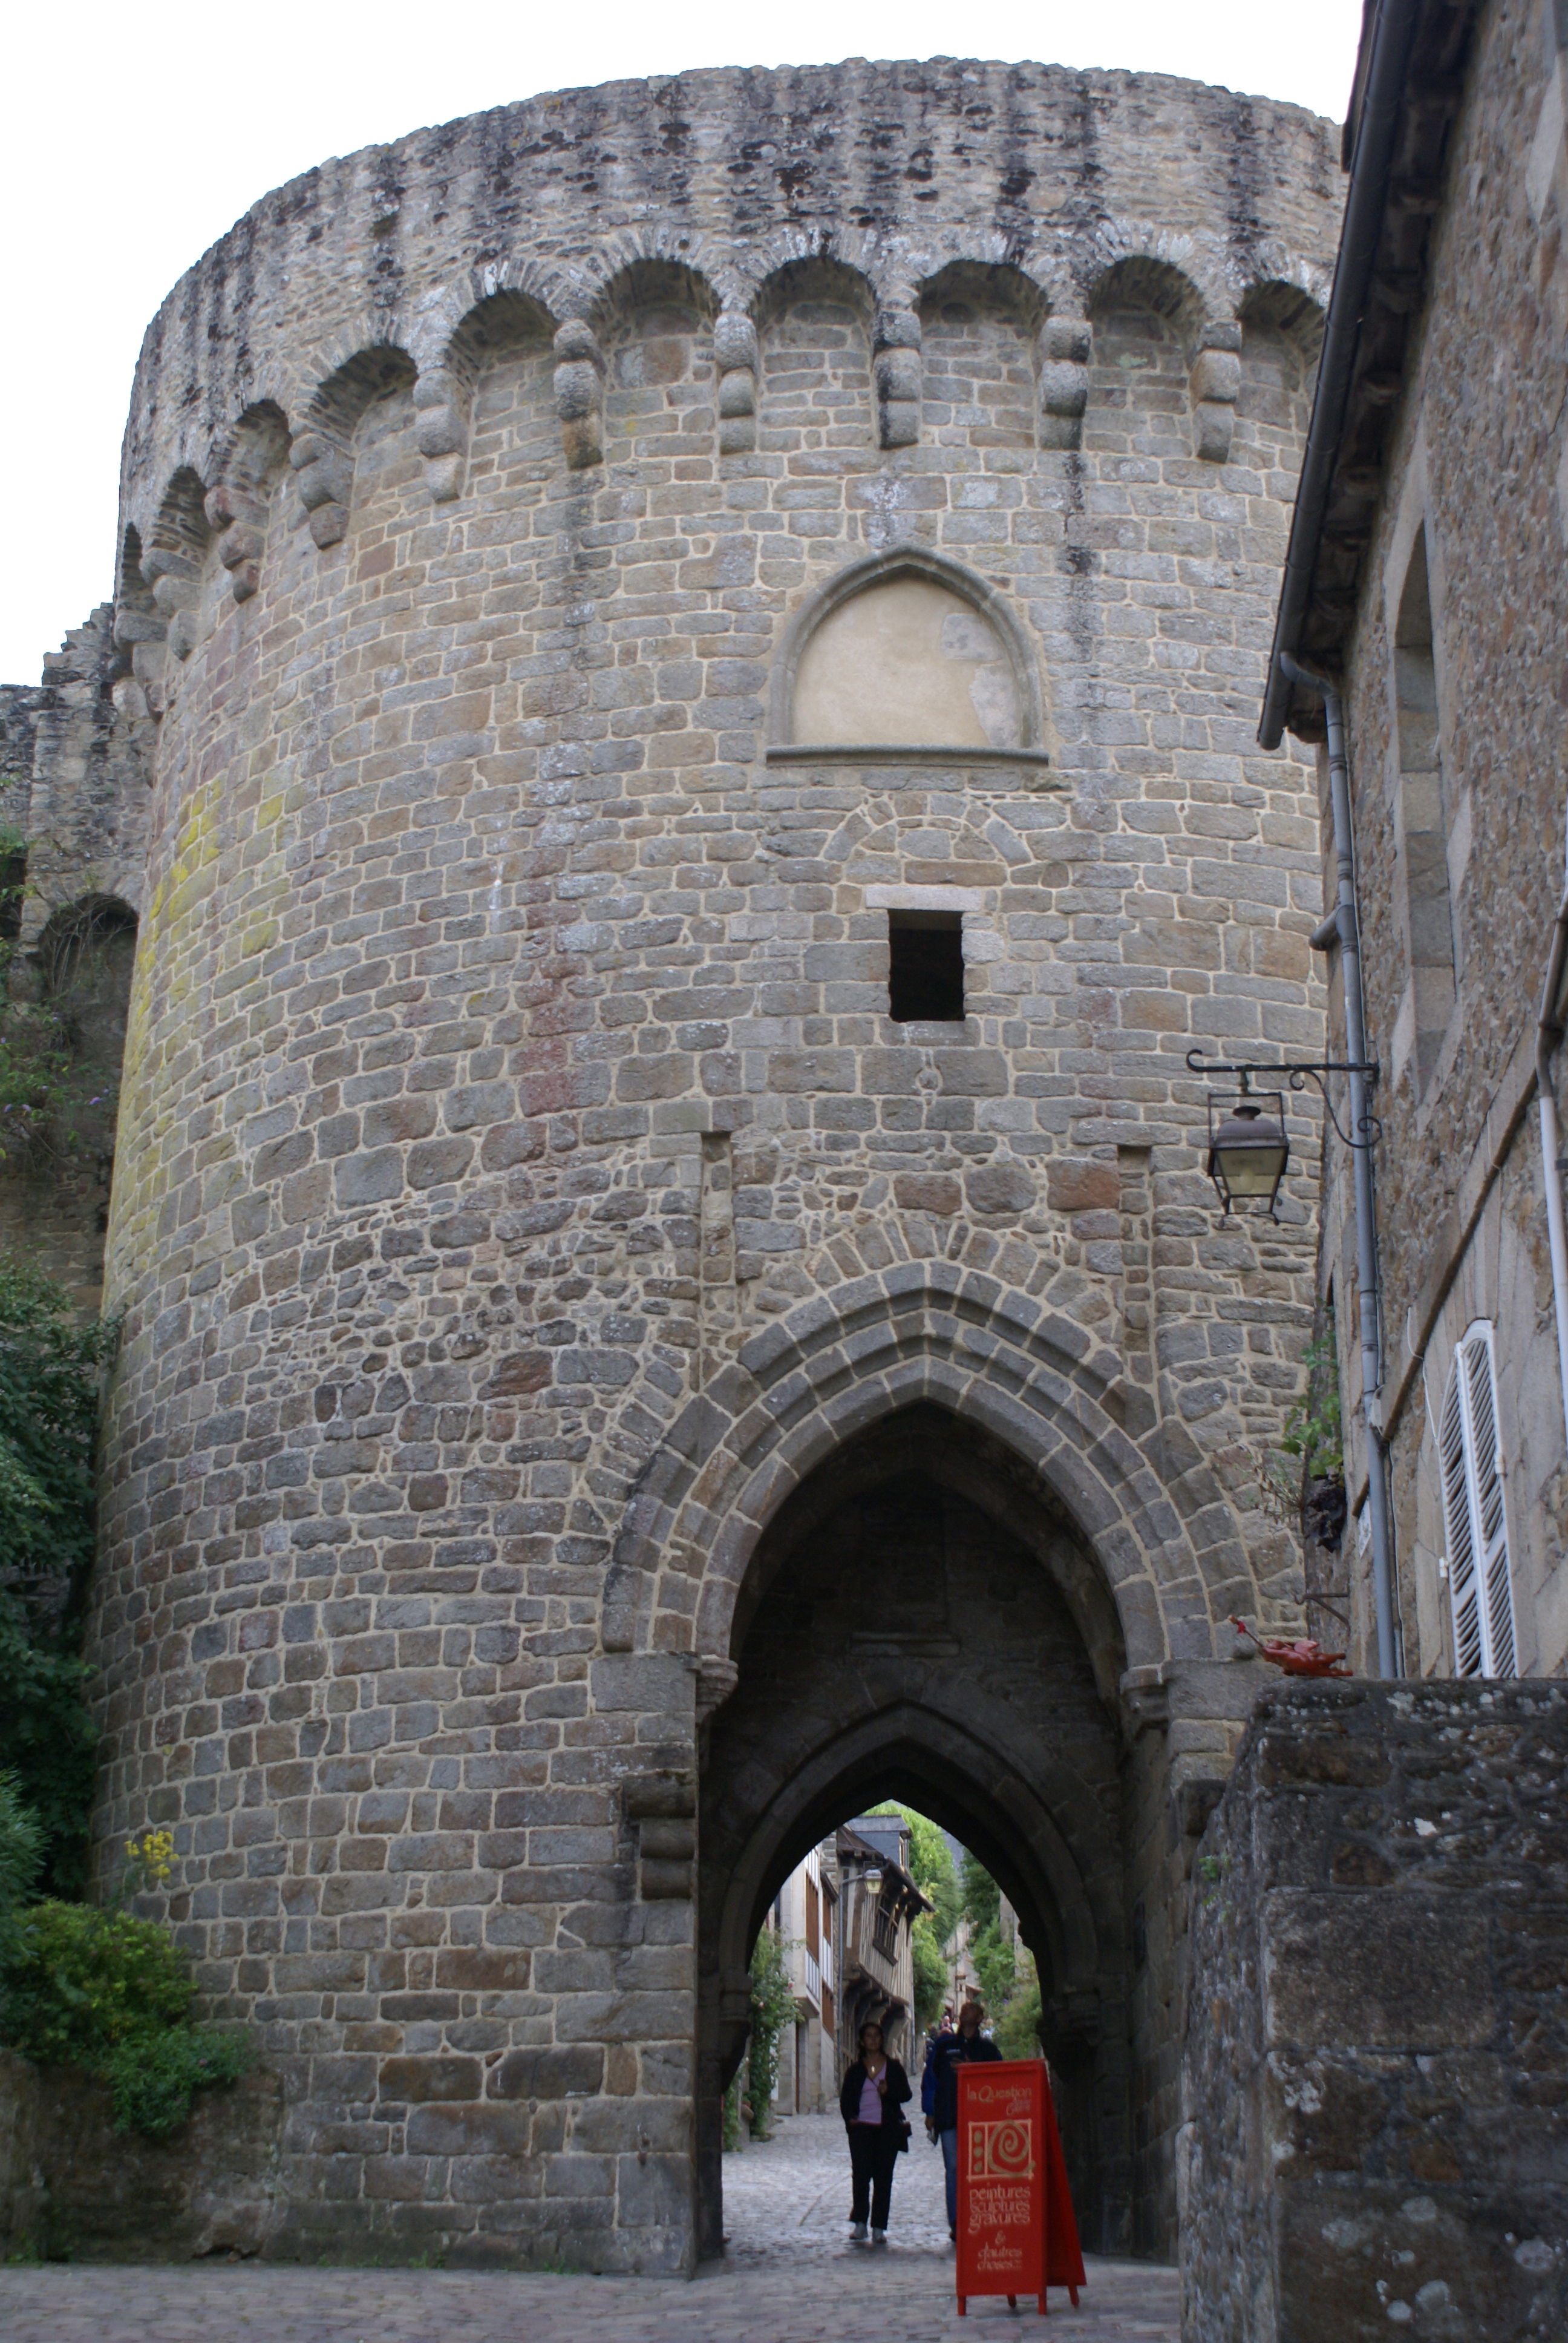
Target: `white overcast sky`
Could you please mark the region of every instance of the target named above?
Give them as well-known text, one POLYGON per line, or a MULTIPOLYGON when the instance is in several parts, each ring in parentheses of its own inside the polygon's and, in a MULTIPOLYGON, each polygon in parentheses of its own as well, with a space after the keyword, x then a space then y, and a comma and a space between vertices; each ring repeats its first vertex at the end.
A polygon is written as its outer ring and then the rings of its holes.
POLYGON ((999 0, 968 10, 931 0, 797 0, 780 9, 606 0, 546 7, 522 0, 315 0, 300 10, 259 9, 228 1, 14 1, 3 50, 9 96, 0 153, 0 284, 4 284, 6 346, 0 369, 0 445, 5 447, 10 553, 0 573, 0 682, 36 681, 43 654, 112 590, 119 445, 134 365, 144 328, 177 277, 263 194, 317 162, 435 123, 552 89, 706 66, 820 64, 853 55, 920 57, 957 54, 1170 73, 1298 103, 1338 120, 1345 112, 1362 0, 1318 0, 1306 10, 1274 0, 999 0))

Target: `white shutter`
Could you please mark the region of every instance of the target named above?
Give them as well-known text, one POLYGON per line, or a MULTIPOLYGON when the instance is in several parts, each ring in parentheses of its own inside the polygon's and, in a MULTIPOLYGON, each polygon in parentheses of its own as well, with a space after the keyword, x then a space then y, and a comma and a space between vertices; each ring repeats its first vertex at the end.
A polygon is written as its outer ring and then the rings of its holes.
POLYGON ((1469 1329, 1457 1348, 1439 1426, 1438 1443, 1447 1541, 1456 1675, 1512 1677, 1517 1672, 1503 1477, 1499 1435, 1492 1327, 1479 1321, 1469 1329))

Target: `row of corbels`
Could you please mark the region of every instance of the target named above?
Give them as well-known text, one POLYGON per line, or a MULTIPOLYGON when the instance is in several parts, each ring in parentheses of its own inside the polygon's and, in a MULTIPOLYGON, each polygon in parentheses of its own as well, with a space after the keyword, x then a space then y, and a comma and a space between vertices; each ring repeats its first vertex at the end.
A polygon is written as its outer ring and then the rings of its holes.
MULTIPOLYGON (((567 464, 575 470, 602 462, 604 357, 591 326, 574 318, 556 332, 554 388, 567 464)), ((887 450, 918 444, 922 395, 920 320, 914 309, 885 308, 878 316, 873 367, 879 443, 887 450)), ((1083 317, 1056 317, 1040 332, 1040 398, 1043 445, 1060 450, 1079 447, 1087 402, 1091 333, 1083 317)), ((757 444, 759 350, 755 325, 743 311, 724 310, 715 324, 719 453, 752 453, 757 444)), ((1196 454, 1206 461, 1229 459, 1240 379, 1241 326, 1229 320, 1210 325, 1191 372, 1191 397, 1196 422, 1196 454)), ((436 502, 459 494, 464 427, 456 377, 437 373, 423 398, 416 388, 416 406, 425 409, 418 436, 436 502)))
MULTIPOLYGON (((348 528, 353 477, 353 411, 318 401, 291 441, 280 414, 236 434, 216 484, 205 493, 190 475, 192 493, 170 496, 140 568, 154 608, 122 607, 116 630, 125 645, 158 640, 182 660, 196 642, 201 573, 212 533, 238 603, 256 594, 264 548, 268 481, 286 453, 313 541, 323 550, 341 541, 348 528)), ((570 317, 555 333, 553 388, 566 464, 579 472, 604 461, 605 355, 590 324, 570 317)), ((915 445, 920 439, 922 394, 920 320, 913 307, 887 307, 878 314, 872 361, 879 440, 887 450, 915 445)), ((1088 396, 1092 329, 1082 317, 1058 314, 1041 327, 1038 369, 1041 444, 1061 451, 1080 447, 1088 396)), ((436 366, 414 378, 415 434, 433 502, 447 504, 461 494, 469 423, 469 385, 457 367, 436 366)), ((1223 463, 1230 456, 1240 378, 1241 326, 1225 319, 1208 324, 1189 375, 1196 456, 1223 463)), ((749 454, 757 446, 759 348, 755 325, 744 310, 723 309, 713 330, 719 453, 749 454)))

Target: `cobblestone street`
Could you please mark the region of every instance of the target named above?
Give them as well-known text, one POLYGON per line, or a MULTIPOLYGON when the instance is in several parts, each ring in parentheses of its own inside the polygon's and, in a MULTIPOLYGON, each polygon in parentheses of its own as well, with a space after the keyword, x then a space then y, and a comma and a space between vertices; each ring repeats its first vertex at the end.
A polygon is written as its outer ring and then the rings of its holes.
MULTIPOLYGON (((9 2343, 812 2343, 848 2333, 892 2333, 912 2343, 934 2343, 1013 2320, 1001 2299, 976 2301, 962 2323, 956 2314, 938 2156, 919 2139, 898 2174, 888 2247, 855 2247, 847 2235, 848 2167, 842 2129, 835 2115, 786 2119, 776 2140, 726 2160, 728 2253, 692 2283, 560 2276, 328 2269, 217 2263, 132 2268, 59 2266, 0 2270, 0 2335, 9 2343)), ((1053 2331, 1093 2343, 1177 2343, 1179 2286, 1173 2270, 1093 2259, 1078 2311, 1059 2293, 1050 2298, 1053 2331)))

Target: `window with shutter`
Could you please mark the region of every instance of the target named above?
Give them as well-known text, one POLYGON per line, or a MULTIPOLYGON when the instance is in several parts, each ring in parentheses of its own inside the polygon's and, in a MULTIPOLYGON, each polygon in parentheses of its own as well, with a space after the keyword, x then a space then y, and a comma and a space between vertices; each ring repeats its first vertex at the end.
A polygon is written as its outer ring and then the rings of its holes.
POLYGON ((1438 1442, 1453 1624, 1456 1675, 1512 1677, 1517 1672, 1503 1474, 1498 1424, 1493 1328, 1479 1321, 1467 1331, 1457 1348, 1439 1424, 1438 1442))

